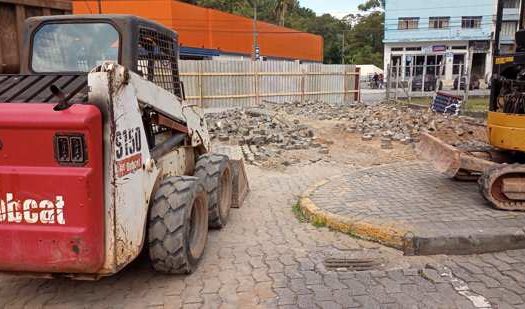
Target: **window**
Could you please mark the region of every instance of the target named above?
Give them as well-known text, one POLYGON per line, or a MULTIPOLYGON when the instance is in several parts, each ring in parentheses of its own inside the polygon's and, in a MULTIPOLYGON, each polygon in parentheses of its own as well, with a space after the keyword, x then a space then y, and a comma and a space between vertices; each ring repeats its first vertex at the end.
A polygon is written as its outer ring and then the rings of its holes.
POLYGON ((514 38, 516 32, 518 27, 518 23, 514 21, 509 21, 511 22, 503 22, 502 25, 501 32, 501 36, 506 37, 510 37, 514 38))
POLYGON ((468 16, 466 17, 462 17, 462 28, 471 29, 476 28, 480 28, 481 26, 482 17, 480 16, 468 16))
POLYGON ((515 53, 516 49, 515 45, 513 44, 501 44, 500 48, 500 52, 503 54, 510 54, 515 53))
POLYGON ((401 63, 402 57, 400 56, 391 56, 391 63, 390 63, 392 70, 392 75, 394 76, 401 75, 401 69, 402 64, 401 63), (399 67, 400 71, 398 74, 397 67, 398 69, 399 67))
POLYGON ((406 51, 421 51, 422 49, 422 47, 408 47, 407 46, 406 51))
POLYGON ((181 85, 178 72, 178 64, 177 41, 168 34, 160 33, 156 30, 145 28, 140 28, 138 53, 139 53, 137 68, 139 73, 146 79, 153 82, 168 91, 182 98, 181 85))
POLYGON ((55 23, 44 25, 34 34, 31 61, 31 66, 33 71, 41 73, 76 72, 87 72, 96 66, 101 64, 105 61, 112 61, 117 62, 119 53, 119 35, 116 29, 112 25, 105 23, 55 23))
POLYGON ((408 17, 406 18, 399 18, 398 21, 398 28, 399 30, 418 29, 419 19, 420 18, 414 17, 408 17))
POLYGON ((450 17, 430 17, 429 20, 429 28, 434 29, 439 29, 448 28, 449 26, 450 17))
POLYGON ((423 55, 407 55, 406 58, 405 77, 422 76, 426 69, 426 75, 436 76, 440 76, 445 74, 445 69, 443 55, 427 55, 426 57, 423 55), (426 63, 424 62, 426 58, 426 63))
POLYGON ((402 47, 392 47, 391 50, 393 52, 401 52, 405 49, 402 47))
POLYGON ((452 46, 452 50, 467 50, 467 46, 452 46))
POLYGON ((465 60, 465 55, 463 54, 455 54, 453 57, 453 75, 459 75, 460 73, 464 75, 466 70, 465 69, 465 64, 464 66, 465 60))
POLYGON ((504 0, 503 3, 503 8, 508 9, 514 9, 519 8, 519 0, 504 0))

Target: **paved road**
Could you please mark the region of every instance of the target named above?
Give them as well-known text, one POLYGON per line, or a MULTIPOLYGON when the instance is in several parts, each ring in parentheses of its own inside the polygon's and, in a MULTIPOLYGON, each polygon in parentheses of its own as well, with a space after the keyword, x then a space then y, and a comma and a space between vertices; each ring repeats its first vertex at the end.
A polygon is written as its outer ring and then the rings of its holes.
POLYGON ((525 293, 525 252, 521 251, 472 257, 446 258, 404 257, 397 251, 304 223, 300 223, 294 216, 291 209, 299 194, 311 183, 340 172, 341 168, 320 164, 313 166, 289 169, 286 174, 249 167, 248 171, 253 190, 244 208, 234 211, 229 226, 223 231, 211 233, 206 255, 199 270, 194 275, 183 277, 158 275, 149 269, 145 261, 138 262, 116 276, 96 282, 74 282, 66 280, 40 280, 0 276, 0 307, 17 308, 57 307, 61 308, 92 307, 141 308, 145 307, 186 308, 276 308, 350 308, 354 307, 375 308, 455 308, 473 308, 475 303, 481 308, 488 300, 502 308, 509 306, 522 306, 525 293), (343 257, 366 256, 382 261, 374 270, 358 272, 328 271, 323 263, 326 257, 343 257))
MULTIPOLYGON (((366 223, 380 229, 391 238, 393 246, 405 250, 410 254, 415 251, 419 254, 465 254, 491 252, 500 250, 525 248, 525 240, 521 237, 525 223, 525 213, 496 210, 479 194, 479 185, 475 182, 465 182, 453 181, 433 169, 428 162, 415 161, 390 164, 356 171, 337 177, 332 177, 329 182, 317 188, 310 197, 314 204, 323 211, 351 221, 355 224, 366 223), (410 234, 410 241, 401 239, 410 234)), ((370 229, 363 229, 357 232, 361 237, 374 238, 370 229)))

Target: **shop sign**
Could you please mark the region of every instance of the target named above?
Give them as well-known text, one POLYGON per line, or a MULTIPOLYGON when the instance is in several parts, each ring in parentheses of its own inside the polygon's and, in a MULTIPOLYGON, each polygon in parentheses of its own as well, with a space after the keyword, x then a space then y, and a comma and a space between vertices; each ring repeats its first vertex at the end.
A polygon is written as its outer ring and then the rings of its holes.
POLYGON ((447 50, 447 46, 445 45, 436 45, 432 47, 432 51, 435 52, 445 52, 447 50))

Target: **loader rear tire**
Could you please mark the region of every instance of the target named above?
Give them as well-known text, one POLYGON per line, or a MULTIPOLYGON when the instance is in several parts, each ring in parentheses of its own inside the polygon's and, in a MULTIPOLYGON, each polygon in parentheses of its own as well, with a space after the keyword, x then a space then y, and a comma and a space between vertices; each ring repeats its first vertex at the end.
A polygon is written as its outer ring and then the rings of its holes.
POLYGON ((231 167, 228 156, 216 154, 205 154, 198 159, 195 170, 195 176, 201 179, 208 194, 209 227, 217 229, 223 228, 227 222, 232 204, 233 190, 233 176, 231 167))
POLYGON ((194 271, 203 255, 207 240, 208 226, 207 194, 200 180, 195 177, 173 177, 163 180, 155 195, 150 211, 148 234, 149 254, 152 265, 156 271, 173 274, 189 274, 194 271))

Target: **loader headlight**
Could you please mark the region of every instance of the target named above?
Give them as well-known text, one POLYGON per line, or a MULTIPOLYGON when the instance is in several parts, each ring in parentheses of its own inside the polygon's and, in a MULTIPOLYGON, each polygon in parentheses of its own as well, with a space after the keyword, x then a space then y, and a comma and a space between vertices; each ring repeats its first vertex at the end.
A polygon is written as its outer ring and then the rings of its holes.
POLYGON ((55 142, 55 158, 59 164, 68 165, 84 165, 87 161, 87 155, 85 141, 83 134, 76 134, 59 134, 55 135, 54 144, 55 142))

